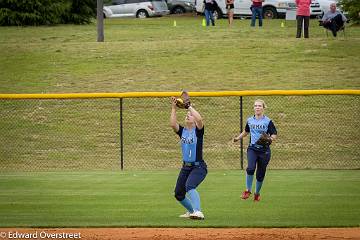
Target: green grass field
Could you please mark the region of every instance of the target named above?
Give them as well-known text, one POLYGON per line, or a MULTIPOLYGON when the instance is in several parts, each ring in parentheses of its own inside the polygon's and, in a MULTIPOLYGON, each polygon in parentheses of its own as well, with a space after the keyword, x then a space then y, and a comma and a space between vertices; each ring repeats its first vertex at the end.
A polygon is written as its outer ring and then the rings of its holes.
POLYGON ((192 221, 178 218, 178 215, 184 213, 184 209, 178 204, 173 196, 173 192, 178 172, 174 171, 137 171, 115 172, 90 172, 2 173, 0 177, 0 227, 97 227, 101 226, 118 227, 133 227, 137 226, 150 227, 307 227, 360 227, 360 201, 360 183, 359 172, 354 170, 332 171, 306 171, 272 170, 268 172, 262 191, 262 200, 256 204, 251 200, 244 201, 239 198, 244 187, 244 173, 239 171, 214 171, 209 172, 208 176, 198 190, 201 196, 203 211, 206 217, 205 221, 192 221))

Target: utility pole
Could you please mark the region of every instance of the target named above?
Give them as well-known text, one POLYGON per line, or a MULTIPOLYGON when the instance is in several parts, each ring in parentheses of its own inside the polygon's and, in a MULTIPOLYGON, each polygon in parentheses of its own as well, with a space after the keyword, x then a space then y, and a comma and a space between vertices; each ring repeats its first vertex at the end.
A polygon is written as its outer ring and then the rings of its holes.
POLYGON ((104 42, 104 24, 103 7, 103 0, 97 0, 97 42, 104 42))

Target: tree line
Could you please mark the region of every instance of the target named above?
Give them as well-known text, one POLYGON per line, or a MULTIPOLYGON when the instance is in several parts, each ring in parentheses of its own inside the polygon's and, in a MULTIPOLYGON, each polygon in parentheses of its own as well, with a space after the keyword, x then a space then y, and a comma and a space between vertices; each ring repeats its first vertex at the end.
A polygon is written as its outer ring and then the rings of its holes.
POLYGON ((63 24, 73 23, 74 24, 88 24, 96 17, 96 0, 0 0, 0 26, 29 26, 63 24))

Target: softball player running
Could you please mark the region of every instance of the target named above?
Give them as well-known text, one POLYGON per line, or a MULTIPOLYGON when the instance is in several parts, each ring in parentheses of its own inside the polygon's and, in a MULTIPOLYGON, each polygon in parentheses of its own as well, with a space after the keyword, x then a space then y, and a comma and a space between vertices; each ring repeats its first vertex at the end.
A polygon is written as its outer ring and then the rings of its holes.
POLYGON ((176 106, 177 99, 173 96, 171 100, 172 106, 170 120, 171 126, 180 139, 182 151, 182 156, 183 164, 178 177, 175 189, 175 197, 182 206, 186 208, 187 212, 179 217, 201 220, 204 220, 204 215, 201 211, 199 194, 196 189, 205 178, 207 174, 207 166, 202 157, 203 145, 204 126, 201 115, 191 106, 189 101, 185 107, 188 111, 185 120, 185 128, 177 123, 176 110, 176 106))
POLYGON ((239 136, 232 139, 236 142, 245 137, 250 133, 250 138, 249 145, 247 151, 248 166, 246 170, 246 189, 243 193, 241 198, 245 200, 249 198, 251 194, 254 174, 256 168, 256 184, 254 197, 254 201, 260 201, 260 192, 264 179, 266 171, 267 166, 270 160, 271 154, 270 148, 269 146, 273 140, 275 140, 277 135, 277 131, 275 126, 271 119, 264 115, 264 110, 266 107, 264 100, 259 99, 254 102, 254 116, 248 118, 245 129, 239 136))

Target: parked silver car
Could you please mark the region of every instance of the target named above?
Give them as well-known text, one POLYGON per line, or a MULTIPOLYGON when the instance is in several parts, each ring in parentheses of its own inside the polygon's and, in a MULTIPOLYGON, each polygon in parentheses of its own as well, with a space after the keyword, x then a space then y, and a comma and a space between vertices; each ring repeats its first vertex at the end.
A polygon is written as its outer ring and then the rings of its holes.
POLYGON ((105 5, 103 8, 104 18, 127 17, 131 17, 144 18, 156 16, 161 16, 169 14, 169 11, 165 0, 112 0, 111 5, 105 5))

